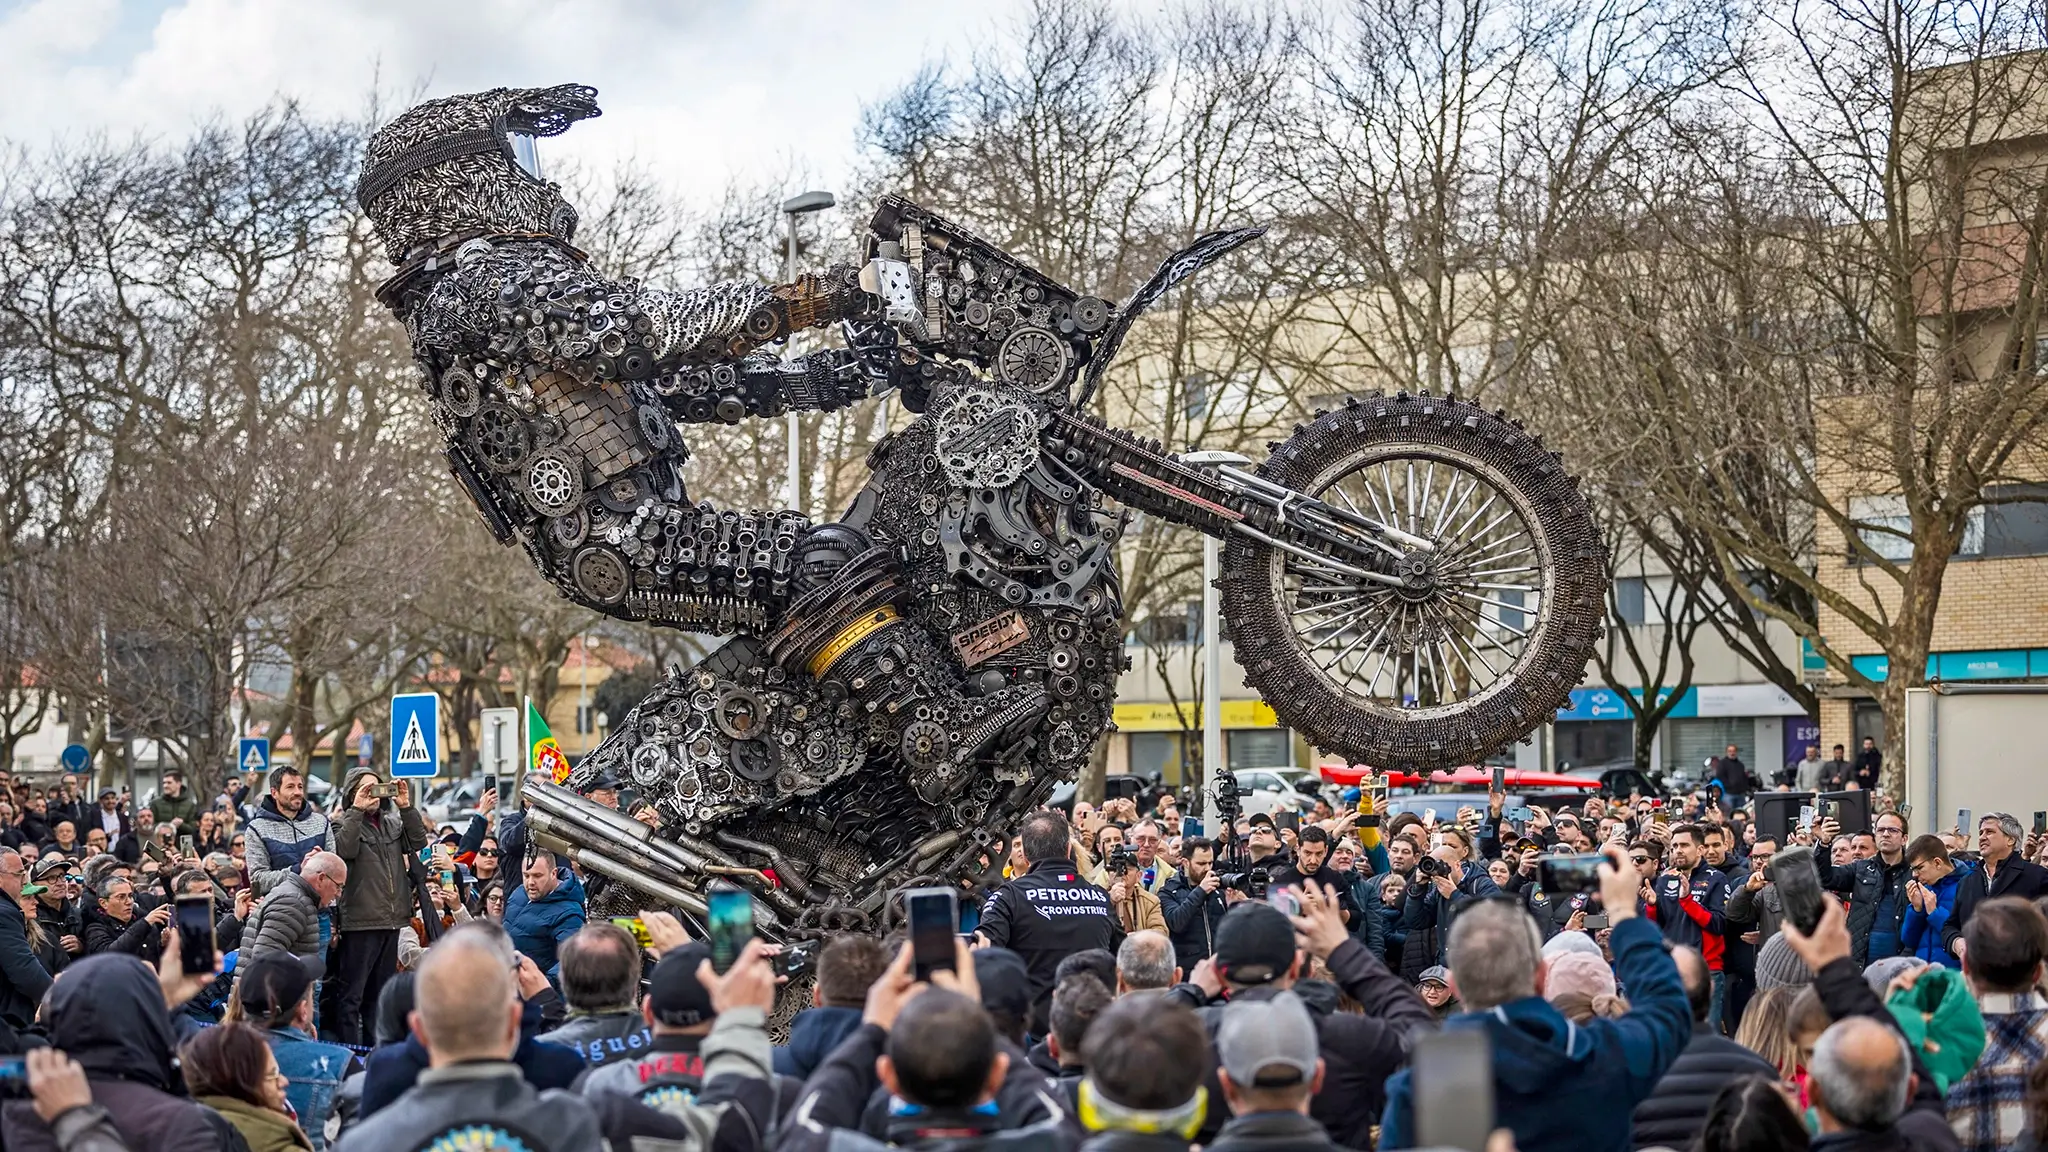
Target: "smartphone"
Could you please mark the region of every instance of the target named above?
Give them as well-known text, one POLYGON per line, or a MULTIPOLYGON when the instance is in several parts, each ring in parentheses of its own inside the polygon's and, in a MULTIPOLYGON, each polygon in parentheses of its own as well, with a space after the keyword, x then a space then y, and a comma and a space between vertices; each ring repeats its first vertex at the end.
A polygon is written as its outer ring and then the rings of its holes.
POLYGON ((456 872, 449 870, 444 870, 439 873, 439 881, 443 888, 451 890, 455 888, 456 884, 456 872))
POLYGON ((747 891, 727 881, 715 879, 709 886, 707 894, 707 933, 713 969, 722 974, 735 962, 746 943, 754 934, 754 917, 753 898, 747 891))
POLYGON ((2048 832, 2048 811, 2035 811, 2033 815, 2033 831, 2037 836, 2048 832))
POLYGON ((26 1099, 31 1096, 25 1066, 25 1057, 21 1055, 0 1056, 0 1098, 26 1099))
POLYGON ((1816 808, 1812 805, 1802 805, 1799 810, 1799 830, 1803 833, 1811 833, 1817 814, 1816 808))
POLYGON ((1203 823, 1201 819, 1184 815, 1181 819, 1181 834, 1183 838, 1190 837, 1198 837, 1203 835, 1203 823))
POLYGON ((195 896, 181 896, 177 898, 174 918, 180 950, 181 970, 186 975, 211 975, 215 970, 216 943, 213 914, 214 901, 211 895, 203 894, 195 896))
POLYGON ((904 897, 913 956, 914 976, 918 981, 928 981, 933 971, 955 969, 955 947, 959 924, 957 891, 951 888, 932 887, 908 890, 904 897))
POLYGON ((487 773, 483 775, 482 786, 482 791, 479 795, 480 800, 482 793, 494 792, 497 788, 497 775, 494 773, 487 773))
POLYGON ((776 975, 792 980, 800 979, 813 973, 815 969, 815 942, 807 941, 783 947, 770 961, 776 975))
POLYGON ((1902 803, 1898 805, 1898 811, 1901 816, 1909 820, 1912 812, 1912 805, 1909 803, 1902 803))
POLYGON ((1301 916, 1301 905, 1297 891, 1291 887, 1269 888, 1267 896, 1267 903, 1289 917, 1301 916))
POLYGON ((380 799, 395 799, 398 795, 398 785, 394 782, 383 782, 372 785, 368 791, 370 796, 380 799))
POLYGON ((652 939, 642 919, 638 917, 612 917, 611 922, 629 932, 633 936, 639 948, 646 949, 652 946, 652 939))
POLYGON ((1275 814, 1274 819, 1277 828, 1285 830, 1298 832, 1300 827, 1300 813, 1291 811, 1282 811, 1275 814))
POLYGON ((1605 930, 1610 927, 1610 918, 1605 912, 1587 914, 1583 924, 1585 930, 1590 933, 1605 930))
POLYGON ((1598 865, 1607 858, 1599 853, 1545 856, 1539 859, 1539 882, 1544 892, 1553 895, 1573 895, 1599 891, 1598 865))
POLYGON ((1505 792, 1505 767, 1494 767, 1491 771, 1491 789, 1495 792, 1505 792))
POLYGON ((1488 1034, 1475 1028, 1434 1032, 1419 1032, 1414 1036, 1411 1059, 1417 1146, 1484 1152, 1495 1123, 1494 1085, 1488 1034))
POLYGON ((1659 809, 1652 812, 1652 820, 1655 824, 1662 825, 1668 825, 1670 821, 1670 817, 1668 811, 1659 809))
POLYGON ((1972 819, 1972 810, 1966 808, 1958 809, 1957 829, 1967 836, 1971 835, 1974 831, 1972 819))
POLYGON ((1507 820, 1519 824, 1525 824, 1533 819, 1533 810, 1527 806, 1507 807, 1504 811, 1504 816, 1507 820))
POLYGON ((178 840, 178 850, 181 858, 189 860, 197 856, 196 842, 193 836, 180 836, 178 840))
POLYGON ((1769 865, 1770 876, 1778 891, 1786 917, 1805 934, 1811 935, 1817 927, 1823 911, 1823 895, 1814 854, 1811 848, 1801 846, 1778 851, 1769 865))

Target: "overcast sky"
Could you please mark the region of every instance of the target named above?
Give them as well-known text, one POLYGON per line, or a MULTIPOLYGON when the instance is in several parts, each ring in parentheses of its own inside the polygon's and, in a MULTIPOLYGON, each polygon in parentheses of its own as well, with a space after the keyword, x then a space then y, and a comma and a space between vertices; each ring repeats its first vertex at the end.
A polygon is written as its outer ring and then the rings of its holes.
POLYGON ((734 177, 755 180, 808 171, 827 183, 848 169, 861 107, 895 89, 929 59, 966 60, 971 47, 1011 26, 1022 0, 807 0, 390 0, 0 0, 1 137, 32 143, 104 133, 173 139, 214 116, 237 117, 283 94, 321 113, 356 113, 374 88, 404 96, 580 81, 598 86, 604 115, 549 143, 550 153, 603 169, 620 159, 637 159, 692 198, 709 198, 734 177))

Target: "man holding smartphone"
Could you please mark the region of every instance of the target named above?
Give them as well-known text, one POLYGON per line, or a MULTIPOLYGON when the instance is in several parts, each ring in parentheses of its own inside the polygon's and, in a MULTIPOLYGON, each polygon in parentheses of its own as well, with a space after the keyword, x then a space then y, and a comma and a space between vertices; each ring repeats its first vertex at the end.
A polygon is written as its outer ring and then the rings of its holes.
POLYGON ((332 1026, 344 1043, 362 1045, 374 1032, 371 1016, 384 983, 397 971, 399 932, 411 922, 415 901, 406 858, 429 844, 430 834, 413 802, 410 781, 397 781, 395 797, 379 796, 379 775, 360 767, 346 775, 342 789, 345 806, 333 829, 335 851, 346 864, 348 881, 341 900, 336 931, 329 954, 329 983, 335 986, 332 1026))

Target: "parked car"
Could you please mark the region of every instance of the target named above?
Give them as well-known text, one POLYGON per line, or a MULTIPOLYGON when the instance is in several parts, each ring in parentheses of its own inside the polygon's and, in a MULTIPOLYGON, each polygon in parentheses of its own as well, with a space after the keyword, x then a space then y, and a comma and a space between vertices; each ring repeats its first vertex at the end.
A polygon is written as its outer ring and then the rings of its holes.
POLYGON ((1283 811, 1306 813, 1313 808, 1318 796, 1313 770, 1287 767, 1242 769, 1234 772, 1241 794, 1240 805, 1246 815, 1263 813, 1269 815, 1283 811))
POLYGON ((476 809, 484 788, 481 775, 435 783, 426 790, 421 806, 423 815, 430 827, 451 824, 460 827, 476 809))

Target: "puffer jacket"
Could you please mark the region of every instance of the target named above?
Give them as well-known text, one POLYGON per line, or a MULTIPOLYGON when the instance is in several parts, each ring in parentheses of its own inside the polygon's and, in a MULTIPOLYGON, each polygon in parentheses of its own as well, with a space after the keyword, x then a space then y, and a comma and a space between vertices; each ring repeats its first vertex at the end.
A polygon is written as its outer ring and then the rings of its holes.
POLYGON ((559 945, 582 928, 585 922, 584 893, 581 883, 570 871, 559 870, 557 888, 537 901, 530 900, 523 884, 514 886, 508 895, 503 925, 518 951, 528 956, 543 973, 552 973, 557 963, 556 951, 559 945))
POLYGON ((1692 1038, 1649 1096, 1636 1106, 1633 1116, 1633 1148, 1657 1146, 1688 1148, 1700 1134, 1713 1101, 1723 1087, 1740 1076, 1759 1075, 1773 1081, 1780 1077, 1776 1068, 1747 1047, 1715 1034, 1704 1022, 1694 1022, 1692 1038))
POLYGON ((309 883, 296 873, 286 872, 278 886, 256 906, 243 930, 241 948, 243 964, 271 951, 286 951, 305 958, 319 957, 320 898, 309 883))
MULTIPOLYGON (((340 904, 337 931, 398 930, 410 922, 416 902, 406 868, 406 857, 429 844, 429 833, 416 806, 401 807, 392 799, 382 801, 376 815, 367 815, 345 801, 333 828, 334 849, 348 865, 348 880, 340 904)), ((346 774, 341 796, 352 796, 361 780, 376 774, 360 767, 346 774)))
POLYGON ((328 816, 307 799, 295 817, 286 817, 277 806, 275 795, 266 796, 243 831, 245 839, 245 865, 252 888, 259 897, 265 895, 287 875, 295 873, 308 855, 317 850, 334 851, 334 827, 328 816))

